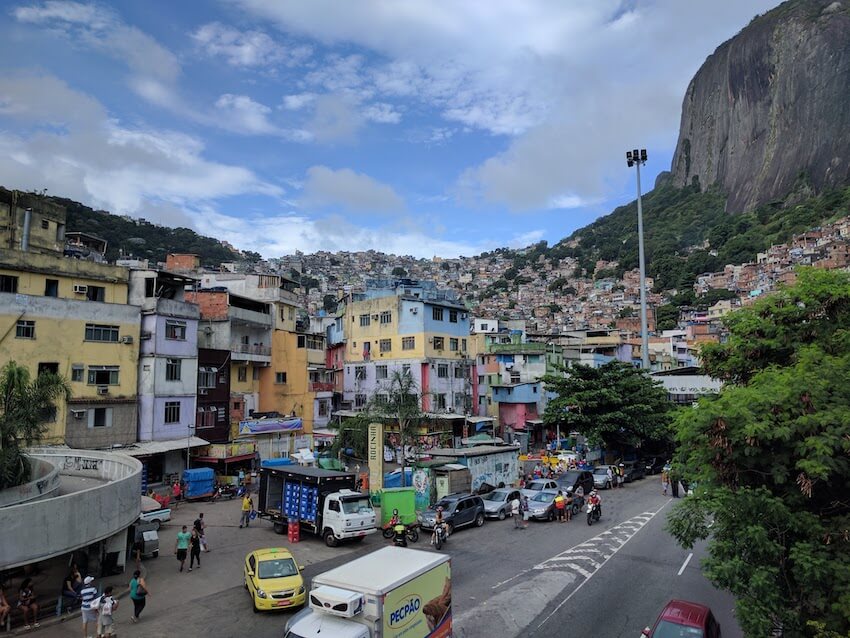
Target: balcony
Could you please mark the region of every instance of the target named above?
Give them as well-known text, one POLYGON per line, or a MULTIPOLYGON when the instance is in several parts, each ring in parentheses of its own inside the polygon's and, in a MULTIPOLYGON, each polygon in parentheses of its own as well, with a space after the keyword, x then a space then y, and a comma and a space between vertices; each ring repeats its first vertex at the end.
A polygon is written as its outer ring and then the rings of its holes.
POLYGON ((235 324, 243 324, 271 328, 272 324, 272 320, 271 315, 264 313, 232 306, 228 310, 228 315, 231 321, 235 324))
POLYGON ((308 388, 309 392, 333 392, 336 385, 332 382, 309 382, 308 388))
POLYGON ((260 344, 255 345, 238 343, 239 344, 231 344, 231 359, 237 361, 250 361, 266 363, 271 363, 271 347, 260 344))

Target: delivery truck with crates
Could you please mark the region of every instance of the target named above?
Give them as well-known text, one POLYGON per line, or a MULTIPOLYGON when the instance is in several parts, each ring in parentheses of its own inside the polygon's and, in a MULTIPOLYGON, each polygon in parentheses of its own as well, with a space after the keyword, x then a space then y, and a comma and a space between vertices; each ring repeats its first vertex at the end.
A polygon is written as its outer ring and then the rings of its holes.
POLYGON ((295 531, 302 530, 321 536, 330 548, 347 539, 360 540, 376 531, 376 516, 368 494, 355 491, 356 477, 354 473, 329 470, 312 467, 288 466, 268 466, 260 468, 260 484, 258 498, 258 516, 271 520, 277 533, 283 533, 294 526, 295 531))
POLYGON ((386 547, 312 578, 307 607, 293 616, 286 624, 284 638, 400 638, 448 638, 452 636, 451 570, 450 556, 439 553, 395 547, 386 547))

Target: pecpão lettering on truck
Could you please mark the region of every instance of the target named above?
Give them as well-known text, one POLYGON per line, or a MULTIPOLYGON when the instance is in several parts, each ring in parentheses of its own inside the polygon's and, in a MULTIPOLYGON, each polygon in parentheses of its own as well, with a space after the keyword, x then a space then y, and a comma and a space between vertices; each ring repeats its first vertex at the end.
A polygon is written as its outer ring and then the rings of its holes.
POLYGON ((421 606, 421 598, 416 595, 412 595, 397 608, 389 614, 389 623, 390 627, 397 630, 402 628, 415 619, 416 614, 419 610, 421 606))

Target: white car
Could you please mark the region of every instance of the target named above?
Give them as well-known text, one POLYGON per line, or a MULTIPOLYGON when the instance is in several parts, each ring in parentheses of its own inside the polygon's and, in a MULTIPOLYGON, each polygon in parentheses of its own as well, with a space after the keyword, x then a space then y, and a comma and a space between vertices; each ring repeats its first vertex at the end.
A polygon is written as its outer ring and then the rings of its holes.
POLYGON ((171 512, 170 508, 163 508, 141 513, 139 519, 141 521, 149 522, 155 524, 157 531, 163 523, 170 521, 171 517, 171 512))

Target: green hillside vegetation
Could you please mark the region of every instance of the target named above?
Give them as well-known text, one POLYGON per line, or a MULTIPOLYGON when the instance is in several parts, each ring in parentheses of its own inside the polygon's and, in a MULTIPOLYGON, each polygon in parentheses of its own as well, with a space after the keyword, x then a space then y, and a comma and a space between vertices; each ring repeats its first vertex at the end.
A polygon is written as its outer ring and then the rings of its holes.
POLYGON ((107 259, 111 261, 123 254, 145 259, 164 262, 168 253, 191 253, 199 255, 203 265, 217 265, 222 262, 241 260, 241 256, 222 245, 218 240, 198 234, 187 228, 172 228, 110 214, 105 211, 98 211, 72 200, 63 198, 50 198, 56 203, 67 208, 66 228, 70 231, 86 232, 102 238, 108 241, 107 259))
MULTIPOLYGON (((643 202, 648 275, 655 278, 655 290, 683 289, 692 285, 699 274, 721 270, 727 264, 737 264, 755 260, 757 254, 772 245, 788 241, 792 236, 847 214, 850 209, 850 188, 831 191, 818 197, 810 197, 792 205, 777 202, 740 215, 731 215, 724 211, 725 196, 716 190, 701 192, 695 187, 679 189, 663 182, 643 197, 643 202)), ((616 209, 610 214, 579 230, 549 249, 548 258, 558 261, 568 256, 578 259, 581 268, 590 277, 598 259, 618 262, 617 275, 638 267, 638 246, 636 228, 636 201, 616 209), (574 239, 580 241, 576 247, 568 247, 567 242, 574 239)))

